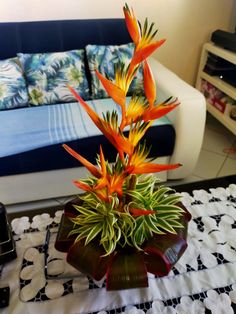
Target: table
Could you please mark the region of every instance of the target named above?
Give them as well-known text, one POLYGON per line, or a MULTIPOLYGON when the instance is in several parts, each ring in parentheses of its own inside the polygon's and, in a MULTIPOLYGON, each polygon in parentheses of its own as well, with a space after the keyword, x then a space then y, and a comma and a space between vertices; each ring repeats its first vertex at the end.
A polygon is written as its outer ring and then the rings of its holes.
POLYGON ((208 313, 236 313, 236 176, 232 176, 227 179, 203 182, 193 185, 175 187, 183 195, 183 202, 192 215, 192 219, 189 225, 188 238, 188 247, 185 253, 172 270, 166 277, 157 278, 153 275, 149 274, 149 287, 147 288, 107 292, 104 286, 104 281, 96 282, 85 276, 72 279, 50 280, 45 279, 43 269, 43 246, 47 226, 56 228, 62 212, 59 208, 51 217, 49 213, 37 215, 31 220, 27 216, 12 219, 12 227, 15 234, 18 258, 4 266, 1 275, 1 280, 9 283, 11 291, 10 306, 2 310, 0 313, 27 314, 57 313, 76 314, 86 313, 107 314, 117 313, 134 314, 179 313, 183 314, 208 313))

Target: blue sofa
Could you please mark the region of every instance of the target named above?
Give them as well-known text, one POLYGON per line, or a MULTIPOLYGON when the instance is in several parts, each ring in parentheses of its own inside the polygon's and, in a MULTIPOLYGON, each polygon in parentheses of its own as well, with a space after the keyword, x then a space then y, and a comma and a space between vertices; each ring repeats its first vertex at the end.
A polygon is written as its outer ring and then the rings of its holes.
MULTIPOLYGON (((54 122, 60 115, 60 111, 66 109, 70 115, 78 104, 61 104, 30 107, 0 111, 0 128, 1 140, 5 150, 0 157, 0 198, 2 202, 8 204, 62 196, 78 193, 77 189, 71 183, 72 179, 86 176, 84 168, 63 150, 61 144, 65 142, 94 163, 101 143, 104 148, 105 155, 110 161, 114 161, 116 151, 102 134, 88 132, 88 136, 69 139, 65 136, 65 141, 42 143, 36 132, 43 133, 48 126, 42 122, 48 119, 50 109, 50 117, 54 114, 54 122), (17 150, 19 145, 25 141, 25 148, 17 150)), ((179 108, 151 128, 146 135, 147 144, 152 146, 149 157, 156 157, 160 163, 172 163, 179 162, 183 164, 182 168, 161 175, 162 180, 184 178, 192 172, 196 163, 202 142, 205 118, 205 102, 202 95, 154 59, 149 60, 156 80, 159 99, 162 100, 170 96, 178 97, 181 103, 179 108)), ((77 49, 84 49, 87 44, 106 45, 119 45, 131 42, 123 19, 94 19, 92 20, 74 20, 0 23, 0 39, 1 45, 0 60, 15 57, 19 52, 24 53, 55 52, 77 49)), ((110 99, 100 99, 95 101, 95 105, 102 110, 103 106, 106 111, 110 99)), ((74 122, 80 132, 79 125, 85 123, 84 117, 80 116, 74 122)), ((85 60, 86 73, 89 83, 91 79, 88 67, 85 60)), ((90 128, 89 121, 86 120, 85 134, 90 128)), ((56 121, 54 128, 59 127, 56 121)), ((63 123, 61 129, 65 128, 63 123)))

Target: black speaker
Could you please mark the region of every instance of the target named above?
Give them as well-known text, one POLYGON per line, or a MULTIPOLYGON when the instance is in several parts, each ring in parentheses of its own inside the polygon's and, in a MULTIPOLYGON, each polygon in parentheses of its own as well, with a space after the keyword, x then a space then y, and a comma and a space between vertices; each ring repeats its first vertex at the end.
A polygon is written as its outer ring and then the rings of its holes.
POLYGON ((236 65, 222 58, 211 53, 208 53, 208 56, 207 61, 204 68, 204 72, 205 72, 212 76, 217 76, 223 80, 224 81, 235 87, 236 87, 236 65))
POLYGON ((225 49, 227 49, 231 51, 236 52, 236 33, 232 33, 221 30, 217 30, 213 32, 211 37, 211 41, 225 49))

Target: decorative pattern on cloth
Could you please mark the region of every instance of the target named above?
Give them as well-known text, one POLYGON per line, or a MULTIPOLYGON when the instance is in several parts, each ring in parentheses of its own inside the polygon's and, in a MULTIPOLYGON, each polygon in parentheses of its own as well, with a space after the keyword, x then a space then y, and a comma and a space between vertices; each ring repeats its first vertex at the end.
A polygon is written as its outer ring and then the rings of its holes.
POLYGON ((74 97, 70 92, 66 84, 70 85, 80 94, 82 98, 87 99, 89 98, 89 88, 87 79, 85 74, 84 59, 84 50, 74 50, 63 52, 28 54, 30 53, 18 53, 18 56, 22 65, 28 86, 29 102, 33 105, 41 105, 76 101, 74 97))
MULTIPOLYGON (((8 156, 55 144, 68 142, 77 139, 100 135, 101 131, 92 123, 90 118, 84 110, 76 103, 65 103, 65 104, 35 107, 33 111, 31 108, 22 108, 21 110, 9 111, 2 111, 0 116, 1 134, 0 157, 8 156), (16 128, 11 128, 13 124, 16 128)), ((102 116, 102 113, 107 111, 118 110, 119 118, 120 120, 120 110, 119 106, 115 104, 111 98, 107 99, 88 101, 88 103, 98 115, 102 116)), ((163 125, 167 125, 171 123, 166 116, 156 120, 151 126, 163 125)), ((129 101, 130 97, 126 99, 129 101)))
MULTIPOLYGON (((120 46, 114 45, 87 45, 85 48, 90 72, 91 76, 91 81, 92 95, 94 99, 97 99, 109 97, 98 78, 95 72, 96 69, 102 74, 106 76, 110 79, 114 80, 115 76, 115 68, 119 63, 123 63, 126 67, 131 60, 134 48, 134 43, 128 43, 120 46)), ((134 92, 137 94, 144 94, 143 87, 143 71, 141 66, 137 72, 135 77, 130 86, 128 93, 129 95, 134 92)))
POLYGON ((1 60, 0 63, 0 110, 17 108, 27 106, 28 100, 28 95, 25 80, 23 76, 22 70, 19 64, 19 60, 16 58, 10 58, 12 59, 1 60))
MULTIPOLYGON (((100 288, 105 286, 104 280, 97 282, 79 272, 66 262, 66 254, 57 251, 54 247, 55 239, 56 239, 54 232, 52 235, 52 242, 51 240, 46 254, 44 244, 36 247, 28 248, 25 252, 22 264, 22 268, 20 274, 20 299, 24 302, 31 301, 36 302, 50 300, 67 295, 68 294, 86 290, 100 288), (45 256, 47 259, 47 272, 49 279, 45 278, 45 271, 44 267, 45 263, 45 256)), ((60 215, 61 211, 56 214, 60 215)))
MULTIPOLYGON (((134 314, 179 313, 183 314, 208 313, 223 313, 232 314, 236 308, 236 185, 232 184, 227 188, 216 188, 209 191, 199 190, 193 191, 193 196, 183 192, 183 203, 191 213, 193 218, 189 225, 188 236, 188 247, 185 253, 172 270, 167 277, 157 278, 153 275, 149 274, 149 288, 124 290, 113 293, 105 291, 104 282, 96 283, 85 276, 64 280, 46 280, 43 273, 43 248, 41 244, 28 249, 24 252, 24 258, 20 274, 20 294, 22 300, 34 302, 54 299, 61 300, 66 296, 76 294, 77 299, 83 291, 97 292, 96 309, 93 305, 86 311, 80 299, 80 307, 72 313, 89 313, 104 314, 121 313, 134 314), (34 269, 39 269, 35 274, 34 269)), ((23 217, 19 220, 13 220, 12 225, 14 232, 19 235, 19 239, 29 231, 40 230, 45 230, 47 224, 53 227, 60 221, 61 212, 57 212, 55 218, 50 218, 49 215, 35 216, 31 225, 28 219, 23 217)))

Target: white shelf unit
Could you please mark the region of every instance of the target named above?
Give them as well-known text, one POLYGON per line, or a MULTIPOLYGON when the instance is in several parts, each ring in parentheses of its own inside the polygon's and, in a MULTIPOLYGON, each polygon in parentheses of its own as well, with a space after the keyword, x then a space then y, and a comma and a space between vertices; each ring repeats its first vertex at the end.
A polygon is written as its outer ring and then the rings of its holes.
MULTIPOLYGON (((201 57, 197 78, 196 84, 196 88, 201 91, 201 85, 202 79, 210 83, 224 93, 236 101, 236 88, 220 79, 220 78, 216 76, 212 76, 203 71, 207 61, 208 53, 211 53, 224 59, 236 65, 236 53, 229 51, 219 47, 212 43, 206 43, 203 47, 201 57)), ((226 127, 234 134, 236 135, 236 121, 230 118, 231 105, 227 103, 224 113, 221 112, 211 104, 207 103, 207 110, 226 127)))

